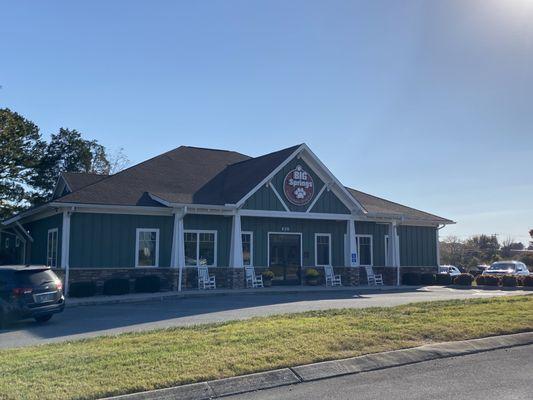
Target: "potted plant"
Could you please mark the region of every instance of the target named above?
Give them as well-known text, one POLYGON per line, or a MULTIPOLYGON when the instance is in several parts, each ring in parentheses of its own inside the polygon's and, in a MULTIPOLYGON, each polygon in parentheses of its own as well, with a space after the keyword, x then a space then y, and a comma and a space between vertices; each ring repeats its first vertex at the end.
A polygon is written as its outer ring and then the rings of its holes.
POLYGON ((274 273, 270 270, 268 269, 262 272, 263 281, 263 285, 266 287, 270 287, 272 284, 272 280, 274 277, 274 273))
POLYGON ((309 285, 314 286, 318 285, 319 276, 319 272, 315 269, 314 268, 310 268, 306 270, 305 275, 306 279, 306 283, 309 285))

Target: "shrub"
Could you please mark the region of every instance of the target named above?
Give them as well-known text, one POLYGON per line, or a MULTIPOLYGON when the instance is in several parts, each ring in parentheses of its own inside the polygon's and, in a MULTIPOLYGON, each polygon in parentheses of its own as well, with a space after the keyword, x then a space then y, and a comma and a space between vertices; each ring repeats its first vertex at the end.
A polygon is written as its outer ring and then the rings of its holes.
POLYGON ((421 273, 409 272, 408 273, 404 273, 402 276, 402 284, 407 285, 413 285, 417 286, 421 284, 421 273))
POLYGON ((480 275, 482 274, 475 276, 475 281, 478 286, 481 286, 485 284, 485 275, 480 275))
POLYGON ((495 275, 482 275, 483 279, 482 282, 484 283, 479 283, 479 281, 477 281, 478 285, 494 286, 498 286, 500 282, 500 277, 495 275))
POLYGON ((507 287, 516 287, 518 284, 518 280, 516 276, 512 275, 503 275, 505 276, 501 277, 501 282, 502 286, 507 287))
POLYGON ((473 275, 472 275, 468 273, 463 273, 459 275, 454 277, 453 282, 455 285, 470 286, 471 286, 472 283, 474 279, 473 275))
POLYGON ((528 275, 530 276, 524 276, 522 280, 522 282, 523 286, 528 287, 533 287, 533 275, 528 275))
POLYGON ((135 279, 135 292, 140 293, 150 293, 159 292, 161 289, 161 280, 158 276, 154 275, 149 275, 147 276, 139 277, 135 279))
POLYGON ((434 285, 435 283, 435 274, 429 273, 422 273, 420 278, 421 284, 426 285, 434 285))
POLYGON ((448 274, 444 274, 438 273, 440 274, 436 274, 436 278, 435 281, 437 285, 451 285, 452 283, 452 279, 450 275, 448 274))
POLYGON ((93 297, 96 293, 96 283, 89 281, 84 282, 74 282, 69 285, 69 294, 68 292, 69 297, 79 298, 82 297, 93 297))
POLYGON ((103 291, 104 295, 121 295, 129 293, 129 279, 114 278, 116 279, 110 279, 104 282, 104 287, 103 291))
POLYGON ((268 269, 262 272, 263 281, 264 280, 272 280, 274 277, 274 272, 268 269))
POLYGON ((315 279, 319 277, 319 273, 316 269, 312 268, 308 268, 310 269, 307 269, 305 274, 306 278, 311 279, 315 279))

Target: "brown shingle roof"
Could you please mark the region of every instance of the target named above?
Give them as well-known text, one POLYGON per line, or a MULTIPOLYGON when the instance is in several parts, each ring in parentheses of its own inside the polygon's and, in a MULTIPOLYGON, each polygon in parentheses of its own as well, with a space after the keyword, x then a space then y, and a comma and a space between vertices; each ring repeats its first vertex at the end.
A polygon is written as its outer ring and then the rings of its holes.
MULTIPOLYGON (((216 205, 235 204, 273 171, 278 166, 297 150, 300 144, 285 149, 254 158, 236 152, 183 146, 143 162, 111 176, 94 178, 94 182, 78 189, 74 192, 55 200, 57 202, 95 204, 161 206, 161 204, 152 199, 150 193, 171 203, 216 205)), ((370 213, 401 215, 410 220, 452 224, 450 220, 355 190, 347 187, 351 195, 370 213)))
POLYGON ((419 210, 409 207, 375 196, 351 188, 345 187, 350 193, 369 213, 394 214, 404 217, 411 220, 428 221, 444 223, 448 224, 453 222, 453 221, 419 210))
POLYGON ((72 192, 76 191, 86 186, 90 185, 110 176, 108 175, 97 174, 91 173, 83 173, 67 172, 63 172, 61 175, 66 182, 68 186, 72 192))
POLYGON ((183 203, 192 203, 194 194, 226 168, 226 166, 251 158, 245 155, 231 151, 207 149, 186 146, 182 146, 143 162, 55 200, 56 202, 119 205, 134 205, 155 206, 159 204, 150 199, 147 193, 171 193, 183 203))

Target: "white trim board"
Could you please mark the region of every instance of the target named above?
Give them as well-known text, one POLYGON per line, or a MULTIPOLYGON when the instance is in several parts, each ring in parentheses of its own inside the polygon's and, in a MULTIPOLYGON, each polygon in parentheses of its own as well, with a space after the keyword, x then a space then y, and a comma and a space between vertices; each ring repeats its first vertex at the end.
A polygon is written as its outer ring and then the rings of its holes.
POLYGON ((315 265, 316 266, 318 266, 333 265, 332 258, 332 237, 331 233, 315 233, 314 238, 314 251, 315 259, 314 257, 315 265), (328 237, 328 243, 329 259, 329 263, 327 264, 318 264, 318 250, 317 239, 319 236, 323 236, 328 237))
POLYGON ((254 266, 254 236, 253 231, 241 231, 241 236, 244 235, 250 235, 250 265, 244 265, 244 259, 243 262, 243 266, 245 267, 254 266))
POLYGON ((145 268, 154 268, 159 267, 159 253, 160 231, 158 228, 136 228, 136 232, 135 255, 135 267, 138 268, 140 267, 145 268), (142 232, 156 232, 155 260, 155 265, 147 266, 139 266, 139 234, 142 232))
MULTIPOLYGON (((197 233, 196 246, 196 265, 187 265, 186 260, 184 267, 198 267, 202 266, 209 267, 218 267, 218 230, 212 230, 190 229, 184 229, 184 237, 186 233, 197 233), (212 265, 199 265, 199 249, 200 245, 199 236, 200 233, 207 233, 214 234, 214 259, 212 265)), ((184 238, 184 251, 185 249, 185 236, 184 238)))
POLYGON ((267 232, 267 267, 270 267, 270 235, 272 234, 285 235, 299 235, 300 237, 300 267, 303 267, 303 236, 302 232, 267 232))

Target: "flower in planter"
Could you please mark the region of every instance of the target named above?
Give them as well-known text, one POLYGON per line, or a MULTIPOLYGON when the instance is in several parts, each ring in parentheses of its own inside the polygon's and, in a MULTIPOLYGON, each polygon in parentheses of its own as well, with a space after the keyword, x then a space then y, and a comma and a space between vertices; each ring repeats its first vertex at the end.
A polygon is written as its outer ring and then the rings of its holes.
POLYGON ((317 285, 318 283, 318 279, 320 275, 318 271, 317 270, 313 268, 310 268, 306 270, 305 275, 307 284, 312 285, 317 285))

